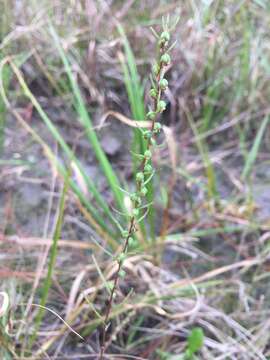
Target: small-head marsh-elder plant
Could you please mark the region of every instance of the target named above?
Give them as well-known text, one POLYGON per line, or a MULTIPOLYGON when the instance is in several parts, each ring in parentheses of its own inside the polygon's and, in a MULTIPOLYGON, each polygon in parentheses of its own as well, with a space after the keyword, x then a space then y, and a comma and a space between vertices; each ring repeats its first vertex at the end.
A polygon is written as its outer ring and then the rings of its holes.
POLYGON ((149 129, 140 131, 146 142, 146 150, 141 154, 136 154, 140 162, 139 169, 136 175, 136 191, 129 194, 132 210, 130 210, 128 227, 126 230, 121 229, 123 241, 121 250, 116 259, 118 265, 110 291, 109 297, 105 311, 104 321, 102 327, 101 342, 99 358, 101 360, 104 358, 104 354, 106 347, 106 336, 111 312, 115 296, 119 278, 125 276, 123 266, 128 252, 133 245, 137 225, 147 214, 148 205, 145 200, 147 193, 147 183, 151 180, 154 175, 154 170, 151 164, 152 152, 156 144, 156 137, 161 130, 162 126, 157 120, 159 116, 166 108, 166 102, 162 99, 162 95, 168 86, 168 82, 165 76, 165 71, 171 60, 169 52, 171 49, 170 42, 171 38, 170 31, 173 29, 169 27, 169 19, 163 22, 163 31, 158 35, 153 29, 158 45, 158 52, 156 61, 153 65, 151 78, 152 86, 150 93, 153 103, 152 107, 146 116, 149 123, 149 129))

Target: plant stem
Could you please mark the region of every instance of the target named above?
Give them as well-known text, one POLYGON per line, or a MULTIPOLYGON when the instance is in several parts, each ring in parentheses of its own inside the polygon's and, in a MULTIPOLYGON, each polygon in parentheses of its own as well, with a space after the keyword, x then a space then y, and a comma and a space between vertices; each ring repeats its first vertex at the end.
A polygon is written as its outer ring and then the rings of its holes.
POLYGON ((124 239, 125 239, 118 259, 118 266, 115 275, 113 284, 107 304, 102 329, 101 342, 99 360, 103 360, 106 347, 106 336, 110 318, 114 298, 119 280, 121 270, 123 266, 124 260, 130 244, 132 237, 136 230, 136 221, 140 211, 141 201, 141 197, 145 196, 147 191, 145 185, 153 174, 151 166, 146 169, 147 164, 152 155, 151 150, 155 143, 155 136, 159 133, 161 126, 160 124, 156 122, 158 116, 165 110, 166 104, 161 99, 162 92, 167 86, 167 80, 163 78, 166 66, 169 64, 170 60, 169 56, 166 52, 168 47, 169 35, 165 30, 161 35, 159 40, 158 57, 157 62, 154 67, 154 88, 151 89, 154 100, 154 109, 147 114, 147 118, 151 120, 150 130, 144 133, 144 136, 147 140, 146 145, 146 149, 143 155, 141 153, 142 160, 139 167, 139 171, 136 175, 137 190, 132 200, 133 202, 133 212, 130 218, 128 230, 125 234, 124 239), (149 176, 145 180, 145 175, 149 176))

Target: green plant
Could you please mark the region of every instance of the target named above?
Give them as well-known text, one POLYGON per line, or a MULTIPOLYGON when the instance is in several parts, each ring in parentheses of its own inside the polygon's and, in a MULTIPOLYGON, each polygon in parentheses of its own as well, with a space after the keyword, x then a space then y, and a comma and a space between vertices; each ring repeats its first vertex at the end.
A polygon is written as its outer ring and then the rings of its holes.
MULTIPOLYGON (((7 50, 4 45, 4 39, 10 29, 10 25, 12 17, 12 13, 11 8, 7 0, 3 0, 0 5, 0 61, 6 56, 7 50)), ((6 115, 6 107, 4 101, 0 96, 0 155, 3 149, 4 134, 6 115)), ((6 89, 9 87, 10 79, 10 72, 8 68, 5 68, 2 75, 3 77, 2 82, 3 80, 3 85, 6 89)))
POLYGON ((198 358, 194 355, 202 348, 204 339, 204 334, 202 329, 198 327, 194 327, 188 337, 187 342, 187 348, 184 354, 177 355, 173 355, 167 352, 161 351, 162 350, 157 350, 157 354, 159 355, 159 359, 162 360, 195 360, 198 358))
MULTIPOLYGON (((121 55, 119 56, 123 70, 124 80, 132 115, 134 120, 140 120, 145 119, 146 114, 144 100, 144 88, 142 85, 137 69, 136 60, 129 43, 124 30, 120 23, 118 26, 118 30, 123 40, 123 44, 125 53, 125 60, 121 55)), ((132 152, 133 168, 135 175, 139 165, 138 159, 135 154, 138 153, 143 153, 147 147, 147 139, 141 136, 141 132, 139 128, 134 128, 133 139, 131 147, 132 152)), ((153 240, 155 236, 155 212, 153 206, 149 204, 147 218, 150 230, 150 238, 153 240)), ((147 194, 146 196, 148 203, 153 203, 154 193, 152 180, 147 183, 147 194)), ((141 225, 144 235, 146 234, 145 226, 141 225)), ((151 160, 149 162, 151 165, 151 160)))
POLYGON ((61 234, 64 217, 65 205, 66 196, 68 188, 70 173, 68 172, 66 176, 64 184, 59 203, 59 207, 58 211, 56 224, 53 236, 53 242, 50 251, 48 268, 46 277, 43 285, 42 294, 40 302, 40 307, 37 315, 35 319, 35 328, 29 342, 30 350, 35 340, 37 335, 37 331, 38 331, 43 319, 45 311, 45 308, 49 294, 49 292, 52 282, 53 270, 54 272, 57 255, 57 250, 58 242, 60 238, 61 234))
POLYGON ((150 205, 143 200, 147 194, 147 185, 154 175, 154 170, 151 164, 152 152, 156 144, 156 136, 161 130, 162 126, 157 120, 158 116, 166 109, 166 104, 162 97, 163 92, 168 87, 168 82, 164 76, 166 67, 170 64, 171 60, 169 53, 170 49, 169 45, 171 37, 170 33, 171 29, 168 22, 163 21, 163 30, 159 36, 154 30, 158 43, 158 56, 152 68, 152 87, 150 91, 150 96, 153 100, 153 107, 146 115, 150 127, 146 130, 140 130, 141 136, 146 142, 146 148, 141 148, 143 152, 135 155, 140 162, 135 178, 136 184, 136 192, 128 194, 132 205, 129 214, 129 222, 127 230, 121 229, 123 240, 122 248, 116 259, 118 265, 113 283, 111 287, 102 327, 101 343, 99 359, 103 360, 106 347, 106 335, 113 304, 113 300, 115 296, 118 283, 120 277, 125 276, 125 273, 123 269, 125 260, 129 251, 132 249, 137 224, 141 222, 143 218, 147 215, 147 210, 150 205))
POLYGON ((188 338, 188 347, 185 353, 185 356, 184 356, 186 360, 190 360, 194 359, 196 352, 197 352, 202 348, 204 339, 204 334, 202 329, 198 327, 194 327, 196 328, 193 328, 188 338))

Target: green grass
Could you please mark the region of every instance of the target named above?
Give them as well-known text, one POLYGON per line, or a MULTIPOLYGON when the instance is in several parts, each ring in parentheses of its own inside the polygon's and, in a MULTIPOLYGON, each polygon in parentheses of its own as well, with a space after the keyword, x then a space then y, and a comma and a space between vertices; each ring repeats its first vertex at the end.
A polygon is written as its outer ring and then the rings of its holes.
MULTIPOLYGON (((129 101, 132 116, 134 120, 146 120, 146 114, 144 100, 144 88, 140 79, 138 72, 135 58, 126 35, 122 26, 118 23, 118 30, 123 40, 125 55, 125 59, 121 59, 121 63, 123 71, 125 85, 129 101)), ((138 158, 132 154, 143 153, 146 149, 146 142, 141 135, 141 130, 134 128, 133 139, 131 149, 132 153, 131 153, 133 161, 133 168, 134 174, 136 174, 138 165, 138 158)), ((155 237, 155 211, 153 206, 150 206, 147 218, 150 228, 150 237, 153 241, 155 237)), ((153 181, 150 181, 147 186, 148 192, 147 197, 148 203, 152 203, 154 198, 154 186, 153 181)), ((145 235, 145 226, 143 229, 145 235)))
POLYGON ((59 38, 52 25, 50 27, 50 32, 54 41, 66 71, 74 98, 74 106, 78 115, 79 115, 79 119, 85 129, 85 133, 93 149, 97 159, 103 172, 114 195, 117 207, 121 210, 125 210, 123 202, 123 195, 120 189, 120 183, 111 166, 101 146, 95 131, 87 109, 85 104, 80 90, 73 76, 68 58, 68 55, 66 55, 60 43, 59 38))
POLYGON ((261 122, 260 126, 258 130, 255 138, 253 142, 252 146, 247 155, 244 167, 241 176, 243 180, 247 180, 253 168, 258 155, 259 149, 263 139, 263 137, 265 134, 266 128, 269 122, 270 118, 269 116, 266 116, 261 122))
MULTIPOLYGON (((115 220, 111 210, 100 193, 92 180, 87 175, 80 162, 65 141, 57 128, 53 123, 53 122, 44 111, 30 90, 22 76, 18 68, 13 64, 13 69, 22 87, 24 94, 28 97, 42 119, 55 139, 59 144, 62 149, 71 163, 74 163, 81 175, 86 184, 89 191, 94 197, 101 210, 103 210, 111 224, 115 226, 115 220)), ((87 207, 87 208, 100 225, 104 229, 108 230, 108 227, 104 219, 95 207, 89 202, 85 200, 85 196, 82 191, 73 180, 70 185, 77 195, 83 202, 87 207)), ((66 170, 63 166, 59 165, 62 173, 65 177, 66 170)), ((57 163, 60 162, 56 159, 57 163)))
MULTIPOLYGON (((3 150, 4 140, 4 134, 6 119, 6 115, 7 111, 6 106, 2 98, 0 96, 0 154, 1 154, 3 150)), ((6 67, 4 71, 3 70, 2 79, 4 88, 7 89, 9 88, 10 78, 10 74, 11 76, 9 69, 6 67)), ((2 60, 1 53, 0 51, 0 61, 2 60)))
POLYGON ((205 171, 205 173, 207 181, 207 188, 208 196, 209 200, 214 200, 214 201, 218 200, 218 192, 217 187, 216 176, 213 165, 210 160, 208 147, 206 143, 200 136, 201 135, 195 123, 191 113, 187 110, 186 113, 187 119, 194 135, 195 137, 196 146, 200 155, 202 159, 205 171))
MULTIPOLYGON (((8 49, 1 46, 3 41, 5 37, 8 33, 10 29, 10 25, 12 20, 12 10, 9 4, 9 0, 2 0, 0 7, 0 47, 1 45, 0 52, 0 62, 7 55, 8 49)), ((6 107, 4 101, 0 96, 0 155, 3 150, 4 134, 6 118, 6 107)), ((2 78, 3 86, 7 89, 9 88, 10 78, 10 72, 8 68, 3 71, 2 78)))
POLYGON ((62 230, 63 223, 64 221, 65 203, 69 185, 69 181, 70 173, 67 173, 64 183, 60 198, 58 209, 57 219, 55 228, 53 236, 53 241, 52 245, 50 249, 48 267, 47 271, 47 275, 44 281, 41 293, 40 306, 37 315, 34 320, 35 324, 34 331, 31 335, 28 345, 29 349, 31 349, 37 337, 37 332, 38 332, 45 315, 45 308, 48 300, 49 294, 50 289, 52 284, 52 279, 53 273, 55 269, 57 257, 58 247, 58 242, 60 238, 62 230))

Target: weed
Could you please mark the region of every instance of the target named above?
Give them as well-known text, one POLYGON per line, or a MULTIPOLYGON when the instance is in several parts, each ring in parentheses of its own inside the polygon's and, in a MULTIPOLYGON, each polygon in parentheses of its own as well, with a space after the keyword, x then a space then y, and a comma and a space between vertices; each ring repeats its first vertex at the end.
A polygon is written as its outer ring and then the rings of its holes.
POLYGON ((190 360, 195 359, 194 355, 200 350, 203 345, 204 338, 204 334, 202 329, 197 327, 197 328, 192 329, 192 330, 188 338, 188 347, 185 353, 185 358, 186 360, 190 360))
POLYGON ((198 327, 196 327, 191 330, 191 332, 188 337, 187 344, 187 348, 184 353, 185 354, 177 355, 173 355, 167 352, 161 351, 162 350, 157 350, 157 354, 159 355, 160 360, 197 360, 196 353, 202 348, 204 340, 204 334, 202 329, 198 327))
POLYGON ((171 36, 170 31, 173 29, 169 27, 169 18, 167 21, 163 20, 163 30, 159 36, 154 30, 158 43, 158 57, 152 68, 152 87, 150 91, 150 95, 153 100, 153 108, 149 110, 146 116, 150 124, 149 130, 141 130, 142 139, 146 140, 146 148, 141 148, 144 152, 136 155, 140 161, 139 170, 136 174, 135 178, 136 182, 136 192, 130 194, 130 200, 132 204, 132 208, 129 215, 129 221, 128 230, 122 230, 123 243, 121 251, 117 258, 118 267, 114 276, 114 281, 110 293, 107 306, 105 312, 104 321, 102 329, 100 352, 99 359, 103 360, 106 347, 106 335, 109 324, 109 320, 114 300, 119 279, 122 275, 125 261, 127 254, 132 248, 137 225, 147 214, 147 209, 150 204, 143 204, 143 200, 147 193, 147 183, 151 180, 154 175, 154 170, 150 162, 152 156, 152 152, 156 143, 156 136, 161 130, 161 125, 157 120, 158 116, 163 113, 166 108, 166 104, 162 97, 162 93, 168 88, 168 82, 165 76, 166 67, 170 64, 171 60, 169 53, 171 36))

